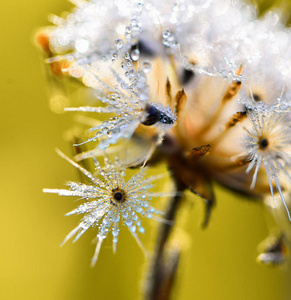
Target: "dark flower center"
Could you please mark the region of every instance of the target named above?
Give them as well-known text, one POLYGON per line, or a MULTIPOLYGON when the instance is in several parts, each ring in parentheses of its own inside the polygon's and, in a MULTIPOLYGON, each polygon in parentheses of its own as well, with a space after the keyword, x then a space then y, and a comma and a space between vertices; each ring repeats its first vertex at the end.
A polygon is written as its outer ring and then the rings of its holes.
POLYGON ((121 203, 125 201, 126 199, 126 197, 124 191, 119 188, 116 188, 112 190, 112 197, 111 204, 116 205, 117 205, 118 202, 121 203))
POLYGON ((122 193, 121 192, 118 192, 114 193, 114 196, 115 200, 120 201, 123 197, 122 193))
POLYGON ((262 138, 259 142, 259 148, 262 150, 264 150, 268 147, 269 143, 268 139, 266 138, 262 138))

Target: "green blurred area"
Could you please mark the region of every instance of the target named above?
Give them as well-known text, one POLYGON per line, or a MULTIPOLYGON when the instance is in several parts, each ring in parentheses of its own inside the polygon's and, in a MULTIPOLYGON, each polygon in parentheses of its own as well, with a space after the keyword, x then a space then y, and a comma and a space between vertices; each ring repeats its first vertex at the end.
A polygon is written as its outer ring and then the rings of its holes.
MULTIPOLYGON (((56 155, 53 148, 58 147, 69 155, 73 149, 63 140, 63 134, 72 124, 71 114, 54 114, 49 107, 49 89, 40 53, 33 43, 34 34, 40 26, 49 25, 47 18, 49 13, 60 14, 72 6, 66 1, 47 0, 31 1, 2 1, 0 13, 1 35, 1 81, 2 115, 0 119, 1 125, 1 203, 1 248, 0 299, 139 299, 142 286, 142 278, 145 272, 145 258, 133 239, 127 231, 122 231, 116 256, 112 254, 111 238, 104 242, 96 267, 92 270, 89 265, 96 245, 91 242, 97 232, 89 231, 74 246, 69 242, 60 249, 59 245, 67 234, 77 225, 79 217, 64 217, 65 213, 77 206, 73 198, 60 197, 42 193, 43 188, 62 188, 65 181, 77 179, 77 175, 73 167, 56 155)), ((184 247, 175 293, 172 299, 250 299, 291 299, 290 278, 290 264, 275 269, 256 264, 257 246, 269 233, 269 218, 261 206, 216 185, 217 203, 210 225, 205 231, 200 228, 203 215, 202 201, 190 195, 180 216, 179 228, 178 232, 184 247)), ((150 248, 157 223, 146 227, 148 233, 142 240, 150 248)))

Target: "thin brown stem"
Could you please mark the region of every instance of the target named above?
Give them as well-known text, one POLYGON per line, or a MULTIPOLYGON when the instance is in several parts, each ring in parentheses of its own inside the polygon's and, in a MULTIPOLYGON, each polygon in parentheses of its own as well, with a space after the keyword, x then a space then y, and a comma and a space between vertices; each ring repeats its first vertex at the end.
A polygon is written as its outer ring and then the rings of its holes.
POLYGON ((170 237, 173 228, 173 224, 176 218, 178 210, 180 206, 182 198, 182 194, 179 188, 175 196, 172 198, 166 213, 165 216, 165 220, 171 221, 171 226, 167 223, 162 223, 159 230, 155 252, 154 256, 151 263, 151 267, 146 289, 145 299, 150 300, 165 300, 170 299, 170 297, 175 277, 177 271, 180 254, 179 249, 171 249, 171 250, 167 247, 167 243, 170 237))

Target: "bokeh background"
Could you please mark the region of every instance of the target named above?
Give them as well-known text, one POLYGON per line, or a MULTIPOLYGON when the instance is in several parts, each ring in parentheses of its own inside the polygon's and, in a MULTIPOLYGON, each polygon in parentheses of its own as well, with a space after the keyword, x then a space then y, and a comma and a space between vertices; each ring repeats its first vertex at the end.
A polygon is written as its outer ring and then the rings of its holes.
MULTIPOLYGON (((86 234, 74 245, 69 242, 60 249, 59 245, 68 232, 77 225, 79 217, 64 217, 64 214, 76 206, 74 199, 41 193, 43 188, 61 188, 66 180, 77 180, 77 175, 74 169, 53 151, 56 146, 69 155, 72 149, 63 138, 64 133, 72 124, 71 114, 56 114, 50 111, 49 104, 50 91, 40 52, 33 42, 35 31, 41 26, 49 25, 47 19, 49 13, 59 14, 73 6, 65 0, 25 0, 6 1, 2 0, 0 12, 1 37, 0 58, 1 112, 1 146, 0 150, 1 168, 1 200, 0 299, 141 299, 142 279, 146 269, 145 258, 133 239, 127 232, 123 231, 118 246, 117 254, 113 256, 110 239, 104 242, 98 262, 93 270, 89 265, 95 246, 91 242, 95 234, 92 230, 86 234)), ((290 263, 281 267, 266 267, 256 263, 257 246, 269 233, 271 218, 262 206, 216 185, 217 203, 210 225, 205 231, 200 228, 204 207, 199 199, 189 196, 179 219, 188 220, 177 224, 183 237, 184 249, 173 299, 252 299, 291 299, 291 270, 290 263)), ((147 227, 148 233, 143 240, 147 247, 151 247, 150 240, 154 238, 156 224, 147 227)), ((269 3, 263 2, 264 7, 268 7, 269 3)))

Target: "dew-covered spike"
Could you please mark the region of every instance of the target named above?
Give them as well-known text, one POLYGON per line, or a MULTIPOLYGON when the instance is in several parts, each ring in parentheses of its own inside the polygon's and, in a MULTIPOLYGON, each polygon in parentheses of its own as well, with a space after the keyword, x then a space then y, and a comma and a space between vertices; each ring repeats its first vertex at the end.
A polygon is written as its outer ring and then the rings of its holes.
POLYGON ((101 237, 99 240, 98 238, 98 240, 95 251, 93 258, 92 258, 90 266, 93 268, 95 266, 96 262, 97 262, 101 247, 103 240, 101 237))

